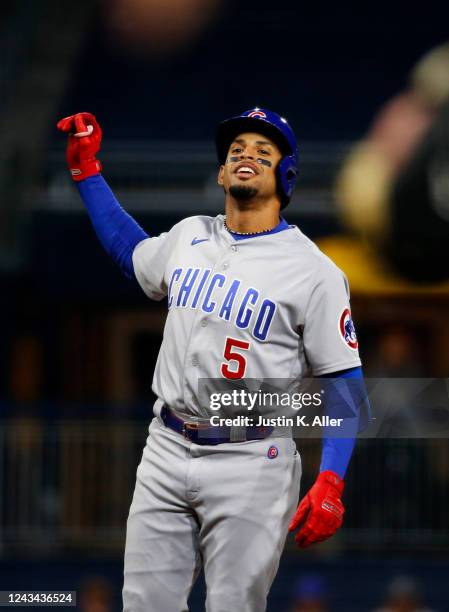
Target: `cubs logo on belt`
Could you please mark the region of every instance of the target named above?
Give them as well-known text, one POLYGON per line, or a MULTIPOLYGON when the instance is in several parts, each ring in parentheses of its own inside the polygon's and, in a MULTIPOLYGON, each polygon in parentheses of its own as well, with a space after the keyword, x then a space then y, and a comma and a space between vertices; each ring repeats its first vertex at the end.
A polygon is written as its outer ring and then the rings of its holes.
POLYGON ((277 447, 273 445, 271 446, 270 446, 267 453, 267 457, 270 459, 274 459, 278 456, 279 452, 277 447))

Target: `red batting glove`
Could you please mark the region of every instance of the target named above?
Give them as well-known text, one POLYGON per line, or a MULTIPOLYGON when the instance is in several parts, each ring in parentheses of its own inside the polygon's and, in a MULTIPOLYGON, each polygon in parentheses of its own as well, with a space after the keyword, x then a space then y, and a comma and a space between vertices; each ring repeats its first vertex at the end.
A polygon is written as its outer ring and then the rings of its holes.
POLYGON ((102 167, 100 161, 96 159, 96 155, 100 149, 102 137, 102 131, 94 115, 86 112, 82 112, 62 119, 57 124, 58 129, 68 134, 68 139, 66 153, 67 163, 74 181, 80 181, 97 174, 101 171, 102 167))
POLYGON ((289 527, 289 533, 300 527, 294 538, 300 548, 306 548, 315 543, 320 542, 332 536, 342 524, 345 510, 341 500, 344 487, 344 482, 335 472, 328 470, 320 473, 315 483, 299 505, 289 527))

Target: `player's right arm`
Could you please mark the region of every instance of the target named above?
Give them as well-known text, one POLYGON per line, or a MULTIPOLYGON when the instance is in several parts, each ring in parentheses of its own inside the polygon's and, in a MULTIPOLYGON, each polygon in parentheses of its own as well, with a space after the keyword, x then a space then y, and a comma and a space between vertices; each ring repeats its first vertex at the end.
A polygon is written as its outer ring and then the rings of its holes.
POLYGON ((129 214, 122 208, 100 173, 101 169, 101 163, 96 157, 100 149, 102 136, 102 130, 93 114, 83 112, 65 118, 58 122, 57 127, 68 135, 66 158, 73 179, 76 183, 82 199, 86 207, 97 235, 106 251, 120 267, 126 276, 130 278, 135 278, 133 255, 136 245, 150 237, 129 214))

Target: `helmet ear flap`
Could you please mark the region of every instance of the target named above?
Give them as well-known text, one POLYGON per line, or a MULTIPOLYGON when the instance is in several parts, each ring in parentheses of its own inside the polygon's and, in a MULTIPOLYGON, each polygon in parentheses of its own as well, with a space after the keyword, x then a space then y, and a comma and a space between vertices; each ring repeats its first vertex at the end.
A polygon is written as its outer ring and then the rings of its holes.
POLYGON ((290 155, 283 157, 280 161, 277 168, 277 172, 278 190, 281 197, 281 208, 285 208, 289 202, 296 184, 298 173, 296 156, 290 155))

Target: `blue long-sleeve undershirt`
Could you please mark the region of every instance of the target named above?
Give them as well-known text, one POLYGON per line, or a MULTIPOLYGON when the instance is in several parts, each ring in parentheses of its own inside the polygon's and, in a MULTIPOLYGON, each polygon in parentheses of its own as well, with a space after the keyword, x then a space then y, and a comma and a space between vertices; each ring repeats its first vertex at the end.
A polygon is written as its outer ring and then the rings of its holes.
MULTIPOLYGON (((343 418, 343 426, 338 435, 343 431, 345 437, 338 437, 331 435, 323 437, 320 471, 332 470, 342 478, 344 478, 355 444, 357 432, 365 428, 370 411, 366 389, 361 366, 342 371, 336 372, 320 377, 327 380, 325 387, 325 414, 333 418, 343 418)), ((334 433, 329 426, 328 433, 334 433)))
POLYGON ((135 248, 141 241, 149 237, 136 221, 122 208, 104 179, 101 175, 95 175, 77 183, 78 189, 97 235, 105 250, 120 267, 126 276, 131 279, 135 278, 132 260, 132 255, 135 248))

